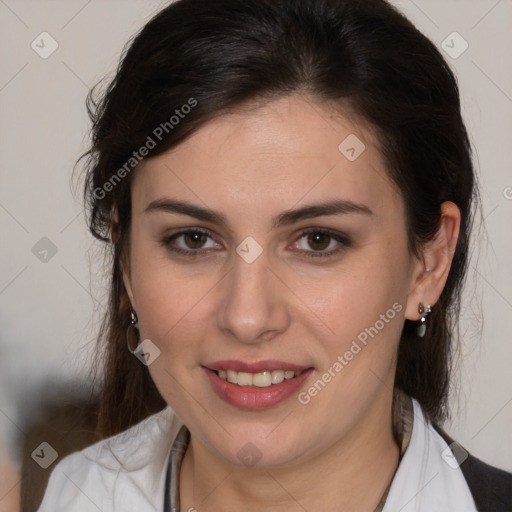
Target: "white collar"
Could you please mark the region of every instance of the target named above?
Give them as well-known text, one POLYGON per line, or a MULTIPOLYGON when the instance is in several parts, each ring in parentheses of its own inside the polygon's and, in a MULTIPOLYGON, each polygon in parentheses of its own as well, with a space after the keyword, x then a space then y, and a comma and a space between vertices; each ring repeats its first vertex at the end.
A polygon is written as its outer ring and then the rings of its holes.
POLYGON ((453 468, 442 456, 448 446, 444 440, 436 431, 424 415, 419 403, 413 398, 414 416, 414 421, 409 445, 401 461, 394 478, 382 512, 477 512, 474 501, 461 469, 455 463, 453 468))

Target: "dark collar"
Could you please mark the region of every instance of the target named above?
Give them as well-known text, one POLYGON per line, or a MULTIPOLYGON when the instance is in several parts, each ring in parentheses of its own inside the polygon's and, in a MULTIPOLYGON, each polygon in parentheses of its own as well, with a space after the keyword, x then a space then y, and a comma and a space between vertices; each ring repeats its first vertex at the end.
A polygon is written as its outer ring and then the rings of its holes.
POLYGON ((463 473, 476 505, 478 511, 483 512, 508 512, 512 511, 512 473, 500 469, 489 465, 468 453, 462 446, 451 438, 442 428, 435 424, 432 425, 449 446, 456 460, 460 461, 459 466, 463 473))

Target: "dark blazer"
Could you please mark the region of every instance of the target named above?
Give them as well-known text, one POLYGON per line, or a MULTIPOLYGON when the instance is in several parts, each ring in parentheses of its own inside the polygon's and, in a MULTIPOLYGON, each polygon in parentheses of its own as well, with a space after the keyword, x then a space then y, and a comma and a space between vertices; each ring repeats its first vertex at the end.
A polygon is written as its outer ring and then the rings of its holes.
MULTIPOLYGON (((512 473, 496 468, 485 463, 468 453, 467 457, 459 466, 463 473, 479 512, 512 512, 512 473)), ((446 442, 449 446, 455 441, 437 425, 433 424, 434 428, 446 442)), ((452 449, 455 459, 459 455, 452 449)))

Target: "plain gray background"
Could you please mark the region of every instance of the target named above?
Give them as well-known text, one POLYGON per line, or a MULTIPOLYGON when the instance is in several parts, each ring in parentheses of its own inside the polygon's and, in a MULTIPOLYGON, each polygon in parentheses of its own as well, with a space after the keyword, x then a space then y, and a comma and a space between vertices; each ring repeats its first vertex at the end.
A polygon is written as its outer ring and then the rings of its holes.
MULTIPOLYGON (((86 229, 80 189, 73 191, 69 183, 76 158, 86 149, 89 125, 84 102, 89 88, 106 75, 114 72, 124 44, 164 2, 106 0, 29 1, 0 0, 1 63, 0 68, 0 239, 0 446, 16 460, 18 442, 24 438, 23 426, 27 418, 37 413, 38 402, 64 391, 78 395, 87 392, 88 369, 105 298, 106 274, 102 272, 101 252, 86 229), (48 32, 59 47, 44 60, 30 45, 41 40, 41 32, 48 32), (37 254, 40 247, 53 247, 43 262, 37 254)), ((508 0, 439 1, 403 0, 394 3, 443 51, 443 40, 453 47, 452 53, 462 50, 463 40, 451 34, 456 31, 469 45, 459 57, 443 53, 459 79, 465 118, 471 136, 482 187, 484 227, 470 267, 463 308, 462 358, 452 400, 453 419, 446 425, 447 431, 473 454, 492 464, 512 471, 512 339, 512 276, 510 256, 512 248, 512 187, 511 162, 512 108, 511 65, 512 2, 508 0)), ((45 35, 45 49, 50 49, 50 39, 45 35)))

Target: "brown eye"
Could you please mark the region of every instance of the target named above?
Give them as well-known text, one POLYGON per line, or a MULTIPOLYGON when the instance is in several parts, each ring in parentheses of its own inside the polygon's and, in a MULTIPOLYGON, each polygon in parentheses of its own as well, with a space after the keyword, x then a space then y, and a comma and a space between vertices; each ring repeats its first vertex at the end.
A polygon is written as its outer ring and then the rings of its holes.
POLYGON ((198 249, 202 247, 206 241, 207 237, 204 233, 195 231, 191 231, 181 235, 183 236, 183 240, 188 248, 194 249, 198 249))
POLYGON ((330 236, 323 233, 310 233, 307 235, 307 239, 309 246, 315 250, 324 250, 328 247, 331 240, 330 236))
POLYGON ((221 245, 217 244, 209 232, 197 229, 188 229, 176 233, 163 239, 162 244, 169 250, 173 252, 189 256, 197 256, 206 255, 212 250, 216 250, 221 245))
POLYGON ((294 244, 294 247, 307 256, 314 257, 326 257, 333 256, 350 246, 350 240, 346 235, 328 230, 318 228, 314 228, 302 232, 300 236, 294 244))

